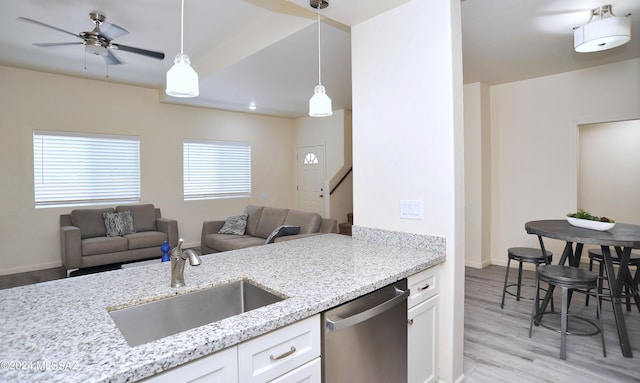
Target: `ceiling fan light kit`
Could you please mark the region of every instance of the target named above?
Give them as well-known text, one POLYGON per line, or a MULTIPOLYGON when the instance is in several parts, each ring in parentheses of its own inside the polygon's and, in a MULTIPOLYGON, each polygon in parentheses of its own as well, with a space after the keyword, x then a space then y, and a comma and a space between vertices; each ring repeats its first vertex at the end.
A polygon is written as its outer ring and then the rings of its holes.
POLYGON ((326 93, 325 87, 321 83, 321 52, 320 23, 320 17, 319 10, 328 7, 328 1, 324 0, 310 0, 310 5, 312 8, 316 8, 317 12, 318 38, 318 76, 319 80, 314 89, 314 94, 309 101, 309 116, 314 117, 324 117, 333 115, 332 108, 332 104, 331 100, 326 93))
POLYGON ((189 56, 183 52, 184 22, 184 0, 182 0, 181 19, 181 46, 180 53, 177 54, 174 60, 174 64, 169 70, 166 75, 166 94, 173 97, 187 98, 196 97, 199 95, 199 85, 198 74, 191 66, 189 56))
POLYGON ((606 5, 592 10, 591 18, 588 23, 580 27, 574 29, 574 48, 576 52, 584 53, 587 52, 596 52, 614 48, 625 44, 631 40, 631 23, 630 16, 622 17, 618 17, 614 15, 611 9, 611 5, 606 5))

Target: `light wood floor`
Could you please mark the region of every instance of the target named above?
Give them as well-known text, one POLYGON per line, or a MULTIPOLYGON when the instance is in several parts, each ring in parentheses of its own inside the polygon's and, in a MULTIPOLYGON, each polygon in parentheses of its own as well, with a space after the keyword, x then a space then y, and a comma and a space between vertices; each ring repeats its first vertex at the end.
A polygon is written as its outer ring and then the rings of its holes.
MULTIPOLYGON (((603 312, 607 358, 603 357, 600 335, 592 336, 569 336, 567 340, 567 361, 559 359, 560 345, 560 334, 543 327, 534 327, 532 338, 528 337, 532 301, 522 300, 517 303, 516 298, 506 295, 504 309, 499 309, 506 267, 493 265, 483 269, 467 268, 465 282, 465 318, 464 371, 467 383, 528 382, 616 382, 640 382, 640 314, 635 306, 625 315, 634 357, 626 358, 622 356, 610 302, 603 302, 603 312)), ((584 306, 584 295, 577 293, 571 303, 570 311, 595 319, 596 305, 584 306)), ((535 273, 525 270, 525 275, 532 284, 535 273)), ((561 301, 558 292, 554 296, 558 311, 561 301)), ((515 282, 517 271, 510 274, 515 282)), ((533 289, 523 292, 531 294, 533 289)))

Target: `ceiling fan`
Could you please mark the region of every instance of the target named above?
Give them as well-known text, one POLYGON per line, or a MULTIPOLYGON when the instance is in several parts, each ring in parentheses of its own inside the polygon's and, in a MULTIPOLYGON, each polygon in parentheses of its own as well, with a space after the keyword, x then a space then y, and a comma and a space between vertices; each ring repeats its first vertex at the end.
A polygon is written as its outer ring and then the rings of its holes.
POLYGON ((34 43, 35 46, 46 47, 72 45, 78 45, 83 44, 85 47, 85 52, 96 55, 103 56, 108 65, 114 65, 123 63, 110 50, 119 50, 161 60, 165 57, 164 53, 129 46, 115 43, 113 40, 129 33, 127 30, 115 24, 105 22, 106 16, 98 11, 89 12, 89 16, 95 26, 93 30, 86 32, 74 33, 39 21, 24 17, 18 17, 18 20, 38 25, 59 31, 73 36, 82 40, 81 42, 40 43, 34 43))

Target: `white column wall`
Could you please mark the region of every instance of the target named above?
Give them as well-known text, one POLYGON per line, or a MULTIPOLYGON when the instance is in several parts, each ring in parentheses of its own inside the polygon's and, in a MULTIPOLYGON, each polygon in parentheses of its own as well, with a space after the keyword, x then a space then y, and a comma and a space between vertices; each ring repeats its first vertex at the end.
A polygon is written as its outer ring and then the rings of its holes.
POLYGON ((459 1, 430 2, 415 0, 352 27, 354 197, 354 223, 359 226, 442 236, 447 241, 447 261, 442 265, 439 332, 440 379, 444 382, 453 382, 462 378, 464 276, 463 147, 460 27, 459 1), (399 219, 399 203, 401 199, 423 200, 424 206, 424 220, 399 219))

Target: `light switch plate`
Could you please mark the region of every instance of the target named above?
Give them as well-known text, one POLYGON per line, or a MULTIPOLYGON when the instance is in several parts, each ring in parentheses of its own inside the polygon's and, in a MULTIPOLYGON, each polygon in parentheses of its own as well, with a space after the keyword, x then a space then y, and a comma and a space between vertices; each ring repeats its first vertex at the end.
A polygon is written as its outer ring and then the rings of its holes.
POLYGON ((400 200, 400 218, 422 220, 423 218, 423 200, 400 200))

